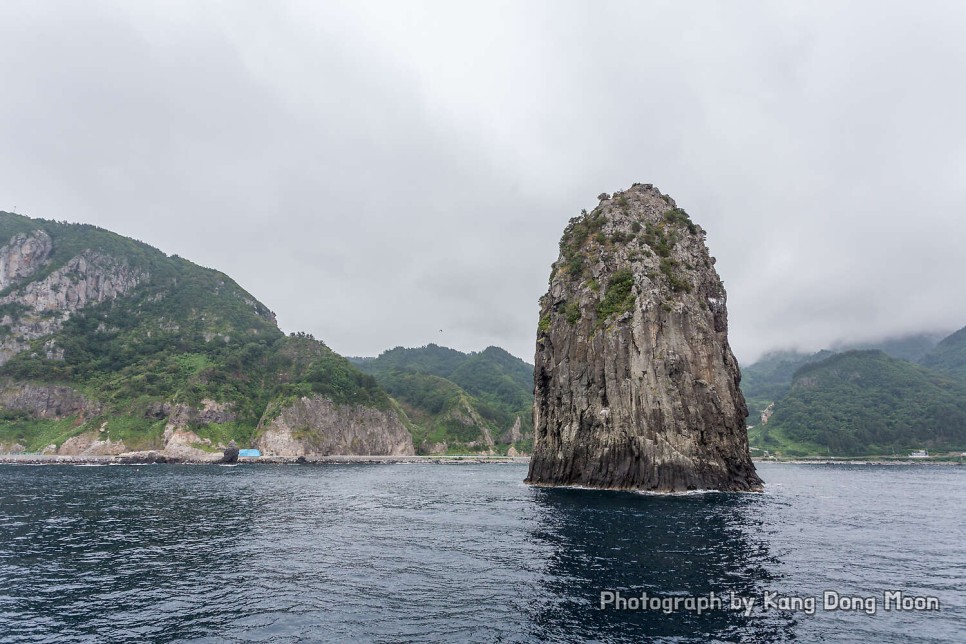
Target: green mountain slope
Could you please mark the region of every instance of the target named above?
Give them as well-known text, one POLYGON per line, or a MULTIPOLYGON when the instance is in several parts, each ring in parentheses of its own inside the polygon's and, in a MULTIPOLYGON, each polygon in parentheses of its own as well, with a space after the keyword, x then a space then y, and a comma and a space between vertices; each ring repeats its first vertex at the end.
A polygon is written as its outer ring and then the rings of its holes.
POLYGON ((775 401, 783 397, 789 391, 794 373, 803 365, 822 360, 834 354, 830 351, 822 351, 812 354, 790 351, 780 351, 767 354, 754 364, 742 368, 741 388, 746 400, 749 411, 748 423, 753 425, 758 423, 762 412, 775 401))
POLYGON ((374 376, 380 385, 404 406, 414 425, 412 429, 419 452, 446 451, 453 452, 478 451, 489 448, 505 453, 511 446, 518 452, 528 452, 532 444, 533 367, 499 348, 490 347, 481 352, 467 354, 433 344, 419 348, 396 348, 386 351, 376 358, 350 358, 361 370, 374 376))
POLYGON ((945 334, 941 333, 916 333, 883 339, 875 342, 847 343, 834 346, 834 350, 839 352, 851 350, 879 350, 891 357, 917 363, 942 340, 945 334))
POLYGON ((38 450, 90 432, 123 441, 126 448, 163 448, 166 428, 176 426, 211 442, 196 446, 207 450, 231 440, 250 445, 263 418, 295 398, 318 395, 336 403, 387 409, 394 404, 376 382, 320 342, 304 334, 286 336, 278 329, 271 311, 224 274, 163 253, 147 245, 92 226, 41 220, 0 212, 0 407, 0 444, 38 450))
POLYGON ((756 425, 761 422, 762 412, 770 413, 774 405, 789 392, 795 372, 804 365, 821 361, 837 353, 855 350, 879 350, 893 358, 916 362, 933 349, 942 338, 942 334, 930 333, 916 333, 884 339, 876 342, 836 344, 834 350, 825 349, 812 354, 795 351, 775 351, 767 354, 751 365, 742 367, 742 380, 741 385, 749 410, 748 425, 756 425))
POLYGON ((879 351, 849 351, 803 366, 795 372, 789 393, 778 401, 768 423, 759 425, 748 434, 753 445, 760 448, 780 451, 787 456, 814 454, 848 455, 887 454, 913 449, 956 450, 966 448, 966 386, 909 362, 892 358, 879 351))
POLYGON ((919 361, 923 366, 955 378, 966 381, 966 326, 948 336, 941 341, 928 353, 919 361))

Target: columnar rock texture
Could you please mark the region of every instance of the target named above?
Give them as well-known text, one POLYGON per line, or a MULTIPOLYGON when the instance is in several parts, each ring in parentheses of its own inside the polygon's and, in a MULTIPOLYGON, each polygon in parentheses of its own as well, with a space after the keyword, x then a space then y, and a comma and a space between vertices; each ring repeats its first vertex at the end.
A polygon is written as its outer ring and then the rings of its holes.
POLYGON ((564 485, 671 492, 691 490, 760 491, 762 486, 749 455, 744 419, 748 412, 739 387, 740 371, 727 340, 726 294, 705 244, 705 234, 673 200, 651 185, 636 184, 624 192, 601 196, 599 207, 570 221, 560 242, 561 253, 552 270, 549 292, 542 298, 535 364, 535 446, 527 482, 538 485, 564 485))

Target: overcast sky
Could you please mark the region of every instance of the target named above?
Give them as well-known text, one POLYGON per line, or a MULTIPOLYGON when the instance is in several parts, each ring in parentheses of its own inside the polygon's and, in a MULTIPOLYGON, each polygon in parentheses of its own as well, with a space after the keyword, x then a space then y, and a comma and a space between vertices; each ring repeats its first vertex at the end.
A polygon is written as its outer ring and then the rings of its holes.
POLYGON ((283 331, 308 330, 345 355, 374 355, 387 348, 434 342, 469 351, 496 344, 532 362, 538 307, 566 220, 596 205, 596 194, 651 182, 674 197, 703 228, 729 294, 730 338, 744 364, 779 346, 816 349, 836 342, 966 326, 966 252, 966 4, 959 2, 344 2, 3 2, 0 6, 0 208, 38 217, 96 224, 226 272, 276 312, 283 331))

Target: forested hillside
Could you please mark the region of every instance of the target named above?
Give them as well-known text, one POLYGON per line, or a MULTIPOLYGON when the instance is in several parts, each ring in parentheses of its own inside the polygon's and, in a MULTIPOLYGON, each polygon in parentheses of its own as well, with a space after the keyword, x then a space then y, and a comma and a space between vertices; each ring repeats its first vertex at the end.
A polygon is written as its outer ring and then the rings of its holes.
MULTIPOLYGON (((753 400, 760 406, 774 393, 772 412, 767 418, 749 417, 750 441, 753 447, 789 456, 903 454, 916 449, 943 451, 966 449, 966 383, 947 374, 955 374, 959 365, 955 351, 943 351, 947 373, 892 357, 878 350, 796 356, 799 364, 787 384, 782 384, 792 361, 765 362, 750 369, 753 374, 751 391, 765 396, 753 400), (765 372, 775 376, 766 388, 761 386, 765 372)), ((957 343, 944 341, 947 347, 955 347, 957 343)))
POLYGON ((412 423, 418 451, 439 451, 460 452, 489 446, 503 453, 513 447, 515 452, 528 452, 532 444, 533 367, 499 348, 490 347, 481 352, 468 354, 433 344, 419 348, 394 348, 375 358, 350 358, 363 371, 373 375, 381 386, 403 405, 412 423))
POLYGON ((337 404, 389 410, 393 403, 372 376, 364 374, 310 335, 285 336, 278 328, 272 312, 223 273, 162 252, 147 245, 92 226, 33 219, 9 213, 0 215, 0 449, 58 450, 72 438, 88 437, 69 446, 87 449, 162 449, 168 446, 172 432, 179 432, 186 448, 213 451, 232 439, 245 446, 256 442, 259 427, 295 399, 318 396, 337 404))

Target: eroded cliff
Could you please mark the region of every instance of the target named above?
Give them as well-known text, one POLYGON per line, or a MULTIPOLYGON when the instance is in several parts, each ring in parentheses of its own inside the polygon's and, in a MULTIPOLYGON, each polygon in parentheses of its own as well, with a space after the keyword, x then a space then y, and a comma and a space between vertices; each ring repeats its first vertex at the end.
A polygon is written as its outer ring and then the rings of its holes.
POLYGON ((650 185, 637 184, 622 193, 601 196, 599 207, 570 221, 560 242, 561 254, 553 267, 548 293, 542 298, 535 361, 534 450, 527 482, 540 485, 577 485, 603 488, 672 491, 703 489, 760 491, 762 484, 750 459, 744 421, 747 411, 739 386, 740 372, 727 340, 726 294, 705 244, 705 234, 673 200, 650 185))
POLYGON ((337 404, 322 396, 311 396, 291 401, 276 409, 270 409, 260 426, 255 444, 265 455, 292 457, 311 455, 325 456, 336 455, 414 455, 412 436, 393 409, 387 409, 337 404))
MULTIPOLYGON (((13 235, 0 249, 0 366, 18 353, 29 348, 31 341, 58 332, 71 315, 88 306, 117 298, 129 292, 149 276, 143 271, 132 268, 124 260, 87 249, 66 261, 62 266, 51 267, 54 243, 50 235, 41 228, 13 235)), ((62 351, 52 344, 44 349, 49 357, 59 357, 62 351)))

